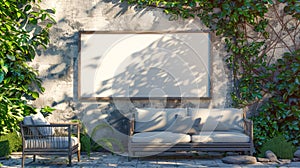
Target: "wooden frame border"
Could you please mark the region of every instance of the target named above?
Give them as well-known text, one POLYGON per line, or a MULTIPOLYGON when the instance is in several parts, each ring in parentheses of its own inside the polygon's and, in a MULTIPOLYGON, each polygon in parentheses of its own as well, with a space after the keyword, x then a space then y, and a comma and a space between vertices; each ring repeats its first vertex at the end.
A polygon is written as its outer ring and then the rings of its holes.
POLYGON ((82 34, 107 34, 105 33, 112 34, 165 34, 186 33, 208 33, 209 37, 210 40, 208 46, 209 44, 208 71, 208 97, 151 97, 151 99, 155 99, 159 100, 163 99, 172 100, 211 100, 212 98, 212 76, 211 78, 213 67, 211 66, 212 62, 212 46, 211 42, 212 38, 212 33, 209 31, 202 30, 204 31, 79 31, 78 52, 77 77, 78 75, 77 82, 77 100, 83 102, 90 102, 111 101, 115 99, 120 100, 124 99, 132 101, 133 100, 149 100, 149 97, 91 97, 85 98, 87 97, 81 97, 81 44, 81 38, 82 34))

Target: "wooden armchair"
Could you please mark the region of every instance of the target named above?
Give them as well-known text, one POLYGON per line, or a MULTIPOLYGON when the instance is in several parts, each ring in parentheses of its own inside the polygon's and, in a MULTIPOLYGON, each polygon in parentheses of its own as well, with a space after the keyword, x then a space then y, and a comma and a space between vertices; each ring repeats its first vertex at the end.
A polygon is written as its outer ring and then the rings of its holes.
POLYGON ((79 123, 51 123, 42 124, 40 123, 36 124, 33 119, 33 124, 29 124, 24 120, 20 125, 21 132, 22 138, 22 167, 24 167, 25 161, 25 155, 33 155, 33 161, 35 161, 35 155, 63 155, 68 156, 69 166, 73 165, 72 164, 72 155, 77 153, 78 163, 80 160, 80 129, 79 123), (76 134, 75 132, 76 138, 72 133, 74 130, 73 126, 77 128, 76 134))

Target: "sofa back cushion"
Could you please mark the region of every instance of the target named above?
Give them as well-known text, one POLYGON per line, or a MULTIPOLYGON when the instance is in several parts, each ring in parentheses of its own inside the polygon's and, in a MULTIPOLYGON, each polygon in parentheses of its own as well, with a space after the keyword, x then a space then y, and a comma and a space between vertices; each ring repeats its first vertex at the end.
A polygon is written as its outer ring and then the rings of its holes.
POLYGON ((188 115, 194 118, 194 119, 199 118, 201 118, 200 126, 199 127, 201 131, 225 131, 232 130, 243 131, 244 129, 243 114, 243 110, 241 109, 232 108, 218 109, 206 109, 198 108, 200 109, 194 108, 189 108, 188 111, 188 115))
POLYGON ((135 120, 135 132, 139 132, 160 131, 164 131, 168 129, 172 124, 175 120, 175 116, 178 115, 183 116, 187 116, 187 110, 182 108, 138 108, 136 109, 135 120))

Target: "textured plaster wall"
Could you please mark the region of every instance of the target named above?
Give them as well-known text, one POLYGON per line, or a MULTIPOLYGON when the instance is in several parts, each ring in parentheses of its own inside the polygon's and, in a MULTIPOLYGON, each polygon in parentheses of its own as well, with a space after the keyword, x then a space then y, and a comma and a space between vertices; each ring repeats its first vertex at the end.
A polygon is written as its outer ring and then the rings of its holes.
MULTIPOLYGON (((116 1, 104 0, 90 0, 86 1, 82 0, 44 0, 41 5, 43 8, 56 8, 56 13, 54 17, 58 23, 51 29, 50 36, 51 41, 49 47, 46 51, 41 51, 39 56, 37 56, 34 62, 34 66, 39 70, 41 79, 42 77, 46 91, 35 103, 38 108, 47 105, 54 107, 57 110, 47 118, 51 121, 63 121, 75 118, 79 118, 85 122, 91 130, 104 118, 109 116, 109 112, 112 108, 108 102, 88 103, 79 102, 77 99, 77 92, 78 78, 77 74, 78 54, 78 44, 79 36, 78 32, 83 30, 108 31, 167 31, 172 30, 199 31, 203 31, 207 29, 200 21, 195 19, 170 21, 168 16, 164 14, 159 10, 150 9, 144 10, 140 10, 121 4, 116 1)), ((139 101, 129 102, 120 100, 113 102, 117 104, 117 108, 125 113, 134 106, 141 107, 145 106, 148 107, 185 107, 189 106, 196 107, 198 106, 205 107, 211 106, 221 108, 230 104, 229 94, 228 93, 229 83, 222 57, 227 53, 223 49, 223 45, 220 40, 212 36, 211 73, 212 94, 212 99, 204 100, 160 101, 161 100, 139 101)))

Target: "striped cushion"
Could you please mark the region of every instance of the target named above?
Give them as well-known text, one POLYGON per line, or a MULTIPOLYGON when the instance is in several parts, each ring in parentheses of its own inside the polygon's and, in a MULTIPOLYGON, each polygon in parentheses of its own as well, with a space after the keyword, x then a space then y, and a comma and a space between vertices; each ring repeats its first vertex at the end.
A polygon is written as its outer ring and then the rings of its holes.
MULTIPOLYGON (((25 140, 25 148, 30 149, 34 148, 51 149, 64 149, 68 148, 69 143, 68 142, 68 137, 52 137, 50 138, 33 139, 29 139, 25 140)), ((74 137, 71 137, 71 145, 73 146, 77 144, 78 144, 78 138, 74 137)))

